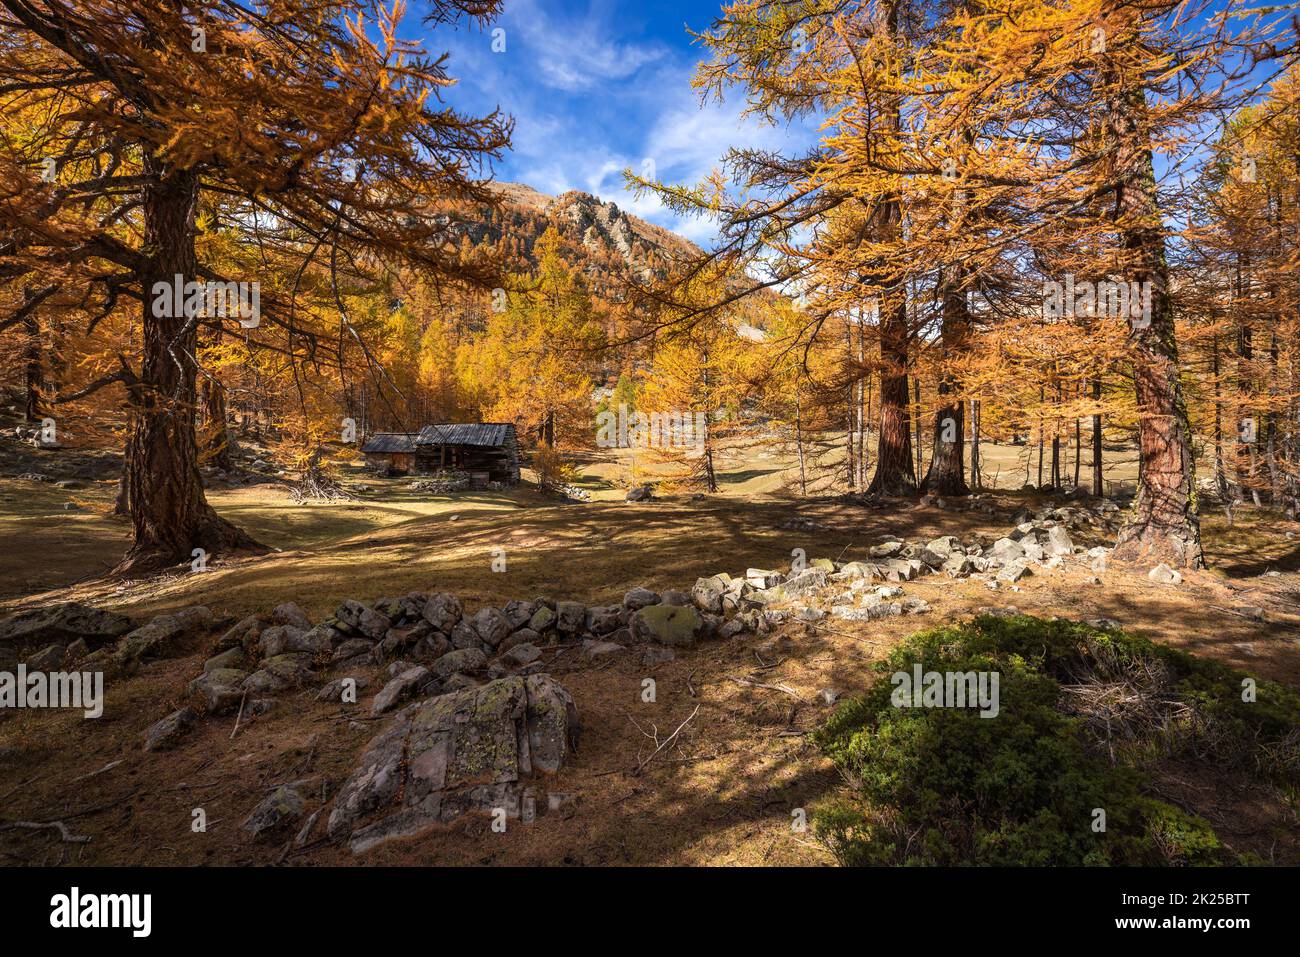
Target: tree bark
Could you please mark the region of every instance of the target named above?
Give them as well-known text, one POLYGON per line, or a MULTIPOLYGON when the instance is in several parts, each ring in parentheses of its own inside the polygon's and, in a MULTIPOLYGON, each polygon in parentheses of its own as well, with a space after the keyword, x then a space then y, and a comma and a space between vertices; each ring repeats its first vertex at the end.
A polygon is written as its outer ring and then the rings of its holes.
POLYGON ((898 300, 882 307, 879 350, 881 368, 880 375, 880 428, 878 437, 875 473, 866 495, 882 497, 900 497, 916 494, 916 487, 911 445, 907 365, 908 353, 906 305, 898 291, 898 300))
POLYGON ((144 244, 151 256, 140 277, 143 298, 142 329, 141 403, 135 415, 125 461, 127 494, 132 511, 134 542, 116 571, 119 575, 151 571, 190 561, 195 550, 201 548, 210 557, 236 549, 253 549, 261 547, 232 524, 219 517, 206 501, 198 468, 195 425, 197 321, 168 308, 161 317, 154 314, 154 283, 171 283, 177 275, 190 280, 197 274, 193 226, 199 184, 193 172, 171 168, 146 152, 143 165, 149 181, 143 189, 144 244))
POLYGON ((1148 131, 1148 107, 1141 87, 1120 88, 1107 117, 1119 172, 1114 206, 1122 248, 1135 281, 1150 284, 1150 316, 1135 322, 1130 336, 1142 467, 1135 504, 1119 534, 1114 552, 1116 559, 1167 563, 1175 567, 1200 568, 1204 562, 1195 490, 1195 478, 1188 417, 1180 385, 1177 347, 1162 219, 1148 131))
POLYGON ((937 388, 939 400, 935 415, 931 461, 922 486, 922 491, 947 496, 963 496, 971 494, 964 475, 965 443, 965 405, 960 398, 949 398, 956 390, 956 378, 949 369, 951 359, 963 346, 969 326, 969 315, 966 294, 960 283, 960 274, 946 278, 942 301, 941 344, 941 371, 937 388))

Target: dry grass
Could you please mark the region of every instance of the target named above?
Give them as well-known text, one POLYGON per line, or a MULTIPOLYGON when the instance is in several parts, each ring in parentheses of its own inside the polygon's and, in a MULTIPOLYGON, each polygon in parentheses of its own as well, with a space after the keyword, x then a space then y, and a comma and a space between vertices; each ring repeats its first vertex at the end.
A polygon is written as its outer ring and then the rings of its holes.
MULTIPOLYGON (((367 855, 363 863, 498 863, 823 865, 832 860, 809 836, 791 829, 792 814, 840 787, 839 778, 806 739, 829 712, 818 690, 860 691, 871 679, 871 665, 908 633, 995 603, 1038 615, 1114 618, 1137 633, 1280 680, 1300 684, 1300 595, 1296 571, 1300 526, 1244 510, 1231 530, 1222 517, 1208 516, 1205 531, 1214 568, 1170 589, 1115 567, 1099 587, 1076 565, 1027 579, 1019 591, 990 592, 981 582, 928 579, 904 587, 933 605, 930 615, 862 624, 836 622, 778 636, 708 644, 648 668, 635 648, 595 666, 581 665, 570 650, 548 652, 548 667, 572 692, 585 722, 580 753, 546 789, 575 795, 573 806, 499 835, 477 817, 367 855), (638 775, 631 771, 698 707, 695 717, 638 775), (1242 603, 1267 607, 1264 622, 1239 613, 1242 603), (656 702, 640 700, 645 677, 657 681, 656 702)), ((455 591, 469 606, 540 595, 599 603, 615 601, 631 586, 687 587, 701 574, 788 563, 791 549, 851 560, 885 536, 1000 535, 1023 496, 1006 494, 997 517, 905 506, 875 510, 830 499, 797 503, 749 488, 742 494, 627 504, 607 496, 586 505, 562 505, 528 490, 431 498, 392 485, 355 503, 291 506, 283 488, 268 486, 213 494, 217 508, 281 551, 264 557, 215 564, 208 573, 122 583, 96 578, 123 549, 127 529, 109 515, 111 482, 74 492, 0 479, 2 612, 58 597, 96 601, 139 617, 201 602, 232 618, 291 599, 319 617, 346 597, 370 599, 415 589, 455 591), (796 515, 816 523, 816 532, 789 532, 778 527, 796 515), (507 572, 489 570, 495 548, 506 549, 507 572), (86 511, 65 514, 60 505, 71 496, 85 503, 86 511)), ((203 660, 204 647, 108 684, 105 716, 92 722, 65 712, 13 713, 0 723, 0 801, 5 819, 63 820, 92 841, 69 846, 49 832, 0 834, 0 860, 9 863, 177 864, 269 862, 281 859, 282 847, 247 844, 238 826, 270 786, 298 778, 338 785, 380 723, 368 721, 368 694, 353 715, 315 701, 312 691, 282 697, 273 712, 245 723, 232 741, 233 717, 203 722, 177 751, 149 755, 140 749, 142 730, 173 706, 203 660), (208 813, 208 833, 191 832, 191 814, 199 806, 208 813)), ((323 844, 286 856, 291 864, 353 863, 347 851, 323 844)), ((1260 810, 1253 842, 1272 834, 1277 821, 1260 810)))

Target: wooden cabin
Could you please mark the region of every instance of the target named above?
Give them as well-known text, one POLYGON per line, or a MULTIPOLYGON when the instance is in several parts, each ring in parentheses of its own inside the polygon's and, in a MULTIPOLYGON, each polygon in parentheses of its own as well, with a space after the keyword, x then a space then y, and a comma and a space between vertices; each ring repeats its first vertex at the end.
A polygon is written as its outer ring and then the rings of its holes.
POLYGON ((518 483, 520 475, 518 444, 514 425, 508 423, 448 424, 425 425, 418 433, 376 433, 362 446, 367 468, 377 472, 427 475, 439 472, 459 472, 469 475, 471 487, 484 487, 491 482, 513 485, 518 483))
POLYGON ((415 469, 416 457, 415 435, 404 433, 376 433, 369 438, 361 448, 365 458, 365 465, 368 470, 383 473, 409 474, 415 469))
POLYGON ((418 472, 425 474, 445 470, 469 473, 472 487, 482 487, 491 482, 513 485, 518 483, 520 475, 518 444, 514 425, 507 423, 481 423, 477 424, 446 424, 428 425, 421 429, 415 440, 415 465, 418 472))

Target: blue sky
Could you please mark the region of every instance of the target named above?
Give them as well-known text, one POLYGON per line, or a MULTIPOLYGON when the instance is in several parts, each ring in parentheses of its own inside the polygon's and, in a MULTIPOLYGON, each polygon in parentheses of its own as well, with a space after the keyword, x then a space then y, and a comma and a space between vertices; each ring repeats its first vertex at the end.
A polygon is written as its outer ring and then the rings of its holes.
MULTIPOLYGON (((728 146, 738 144, 782 149, 811 139, 807 131, 763 126, 753 120, 741 122, 742 99, 735 95, 722 104, 701 104, 689 81, 703 52, 685 28, 706 29, 721 9, 721 0, 626 2, 622 0, 505 0, 503 14, 493 26, 505 29, 505 53, 492 52, 492 34, 463 26, 429 29, 424 35, 428 53, 450 52, 449 70, 460 83, 445 93, 448 104, 462 111, 483 112, 498 105, 516 119, 513 151, 497 169, 497 179, 521 182, 552 195, 575 188, 615 202, 622 208, 706 245, 714 232, 708 221, 675 219, 652 197, 636 198, 623 187, 622 169, 641 169, 648 158, 660 180, 695 183, 714 169, 728 146)), ((413 3, 408 14, 414 27, 419 5, 413 3)))

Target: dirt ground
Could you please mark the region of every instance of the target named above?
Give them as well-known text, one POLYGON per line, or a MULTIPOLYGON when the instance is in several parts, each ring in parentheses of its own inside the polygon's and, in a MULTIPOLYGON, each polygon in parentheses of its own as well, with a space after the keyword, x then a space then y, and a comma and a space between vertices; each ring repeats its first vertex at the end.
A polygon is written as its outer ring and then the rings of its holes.
MULTIPOLYGON (((566 648, 547 651, 548 668, 573 694, 584 724, 578 754, 545 789, 573 796, 563 809, 495 834, 485 818, 469 817, 415 839, 385 845, 359 858, 319 839, 302 849, 250 843, 239 825, 272 786, 305 779, 315 807, 340 784, 384 719, 370 720, 369 697, 382 683, 379 666, 355 707, 317 703, 314 688, 282 695, 273 711, 234 726, 234 717, 205 720, 173 751, 149 754, 141 748, 143 729, 174 708, 210 650, 210 635, 174 657, 107 684, 104 717, 85 721, 79 713, 14 711, 0 715, 0 819, 60 822, 89 842, 62 843, 54 831, 0 831, 0 861, 9 864, 657 864, 826 865, 833 858, 791 821, 844 785, 807 738, 829 713, 822 689, 852 694, 871 682, 871 666, 904 636, 996 604, 1043 616, 1114 619, 1133 632, 1290 684, 1300 684, 1300 524, 1243 508, 1230 528, 1224 515, 1204 516, 1209 568, 1175 587, 1154 584, 1139 570, 1111 566, 1096 586, 1087 567, 1075 561, 994 593, 984 583, 933 576, 903 586, 933 606, 929 614, 877 621, 788 626, 775 644, 754 635, 680 651, 672 662, 647 667, 637 647, 593 665, 566 648), (197 807, 207 814, 206 834, 190 829, 197 807), (676 737, 637 773, 633 770, 676 730, 676 737), (656 680, 655 702, 641 700, 645 678, 656 680), (1247 605, 1268 609, 1262 621, 1249 616, 1247 605)), ((483 604, 540 596, 599 604, 616 602, 632 586, 689 588, 699 575, 787 565, 795 547, 814 557, 855 560, 882 539, 1005 534, 1013 511, 1034 495, 999 491, 996 516, 917 505, 872 509, 844 499, 793 500, 752 487, 694 501, 688 494, 633 505, 608 494, 584 504, 561 504, 529 490, 430 498, 381 481, 357 504, 294 506, 276 484, 211 493, 218 508, 278 552, 215 564, 206 572, 124 582, 101 577, 125 547, 127 528, 110 514, 114 482, 99 479, 72 490, 16 479, 0 479, 0 615, 52 600, 84 600, 140 618, 199 603, 230 620, 292 600, 318 620, 348 597, 366 601, 415 589, 454 591, 470 611, 483 604), (495 549, 505 549, 507 571, 490 571, 495 549), (803 519, 804 531, 787 531, 791 518, 803 519)), ((1293 855, 1295 820, 1244 791, 1219 793, 1209 816, 1233 844, 1281 859, 1293 855)), ((1167 790, 1206 788, 1169 770, 1167 790)))

